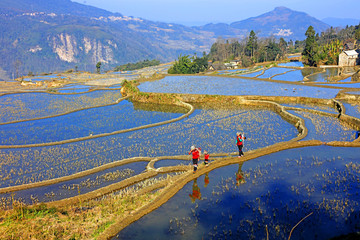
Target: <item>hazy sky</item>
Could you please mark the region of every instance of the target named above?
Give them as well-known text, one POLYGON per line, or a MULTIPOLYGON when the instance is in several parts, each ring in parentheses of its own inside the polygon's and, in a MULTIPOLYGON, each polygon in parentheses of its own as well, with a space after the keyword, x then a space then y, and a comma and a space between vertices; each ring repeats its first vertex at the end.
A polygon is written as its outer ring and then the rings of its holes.
POLYGON ((191 26, 194 25, 202 25, 208 23, 229 23, 260 15, 273 9, 278 6, 284 6, 296 11, 305 12, 314 17, 321 19, 328 17, 360 19, 360 0, 292 0, 227 0, 223 1, 219 0, 71 0, 73 1, 101 8, 113 12, 118 12, 126 16, 131 16, 143 18, 149 20, 173 23, 178 23, 191 26))

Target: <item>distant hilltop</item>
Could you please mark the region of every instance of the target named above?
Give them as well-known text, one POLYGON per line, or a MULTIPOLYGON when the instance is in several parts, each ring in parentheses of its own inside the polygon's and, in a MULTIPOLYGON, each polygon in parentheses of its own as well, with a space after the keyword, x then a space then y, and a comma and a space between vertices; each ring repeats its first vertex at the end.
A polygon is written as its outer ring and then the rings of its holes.
POLYGON ((265 14, 229 24, 209 24, 197 27, 188 27, 183 25, 149 21, 140 17, 128 17, 118 13, 113 13, 105 10, 66 0, 0 0, 0 31, 8 33, 0 39, 1 50, 0 79, 10 79, 20 74, 62 71, 76 67, 80 70, 94 71, 96 63, 100 61, 104 70, 108 70, 122 64, 148 59, 157 59, 161 61, 172 61, 177 58, 179 54, 189 54, 207 52, 218 37, 242 39, 247 36, 251 30, 255 31, 258 37, 266 37, 273 36, 278 38, 282 37, 286 40, 304 40, 306 30, 311 24, 317 32, 324 31, 330 26, 304 13, 299 12, 283 7, 279 7, 265 14))

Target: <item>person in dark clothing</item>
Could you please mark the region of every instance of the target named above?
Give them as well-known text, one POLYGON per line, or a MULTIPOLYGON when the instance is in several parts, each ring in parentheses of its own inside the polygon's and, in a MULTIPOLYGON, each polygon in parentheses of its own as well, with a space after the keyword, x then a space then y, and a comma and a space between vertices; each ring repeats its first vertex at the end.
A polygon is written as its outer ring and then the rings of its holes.
POLYGON ((341 108, 340 104, 336 103, 336 106, 339 113, 338 118, 340 118, 342 112, 342 108, 341 108))
POLYGON ((244 135, 238 132, 237 135, 237 144, 239 151, 239 155, 238 157, 244 156, 244 154, 242 150, 242 149, 244 145, 244 141, 246 138, 244 135))
POLYGON ((201 148, 196 148, 195 146, 191 146, 191 150, 190 150, 189 154, 192 154, 192 158, 194 169, 193 173, 195 173, 197 171, 198 163, 200 156, 200 154, 201 148))

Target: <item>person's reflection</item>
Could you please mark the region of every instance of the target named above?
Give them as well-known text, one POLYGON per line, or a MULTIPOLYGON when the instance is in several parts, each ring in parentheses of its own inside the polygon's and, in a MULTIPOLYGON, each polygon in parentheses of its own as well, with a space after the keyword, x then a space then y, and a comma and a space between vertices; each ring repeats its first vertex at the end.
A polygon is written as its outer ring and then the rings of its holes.
POLYGON ((205 174, 204 183, 204 187, 207 187, 209 183, 209 178, 208 173, 205 174))
POLYGON ((236 174, 236 185, 239 186, 241 184, 245 183, 245 181, 242 169, 243 162, 242 162, 240 163, 239 164, 239 168, 236 174))
POLYGON ((201 194, 200 189, 197 184, 197 179, 195 179, 193 183, 192 190, 192 194, 189 194, 189 198, 190 197, 192 202, 194 203, 196 199, 201 200, 201 194))

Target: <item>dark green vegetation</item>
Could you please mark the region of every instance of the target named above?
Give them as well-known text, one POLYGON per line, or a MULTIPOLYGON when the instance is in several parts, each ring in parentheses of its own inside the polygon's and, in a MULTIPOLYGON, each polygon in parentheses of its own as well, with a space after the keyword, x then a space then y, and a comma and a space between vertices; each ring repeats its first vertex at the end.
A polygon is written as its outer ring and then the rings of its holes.
POLYGON ((149 59, 142 61, 141 61, 134 63, 129 63, 115 67, 113 71, 117 72, 118 71, 130 71, 143 68, 152 66, 156 66, 160 64, 160 61, 155 59, 151 60, 147 60, 149 59))
POLYGON ((345 48, 345 44, 355 44, 355 48, 360 42, 360 24, 356 26, 348 26, 341 30, 337 30, 333 28, 330 28, 324 32, 321 32, 321 34, 316 33, 313 27, 310 25, 305 34, 306 36, 305 45, 304 49, 302 53, 303 55, 304 63, 310 66, 315 66, 324 64, 327 65, 338 64, 338 57, 342 50, 353 50, 345 48))
POLYGON ((206 71, 208 66, 208 58, 205 53, 204 53, 203 57, 199 58, 197 56, 189 57, 189 55, 185 55, 185 56, 180 55, 178 59, 174 64, 168 71, 169 74, 192 74, 206 71))
POLYGON ((240 42, 236 40, 229 42, 227 39, 226 41, 221 39, 212 45, 209 55, 209 59, 214 62, 219 61, 230 61, 236 59, 240 59, 242 67, 249 67, 255 63, 271 61, 280 60, 285 57, 288 47, 288 43, 281 37, 279 41, 274 38, 259 39, 256 35, 254 31, 251 31, 249 37, 244 40, 240 42))
POLYGON ((339 54, 344 50, 350 50, 345 47, 346 44, 355 44, 355 47, 359 45, 360 41, 360 24, 356 26, 348 26, 341 30, 332 28, 332 27, 323 32, 319 35, 315 30, 313 26, 309 26, 305 33, 306 39, 303 41, 296 40, 295 42, 291 40, 287 42, 284 38, 277 39, 273 37, 265 38, 259 38, 253 29, 247 38, 241 40, 243 41, 218 39, 212 46, 208 58, 214 62, 227 62, 236 59, 241 61, 241 67, 248 67, 256 63, 271 61, 277 61, 283 59, 288 54, 302 52, 302 55, 304 63, 309 66, 328 65, 334 65, 338 64, 339 54))

